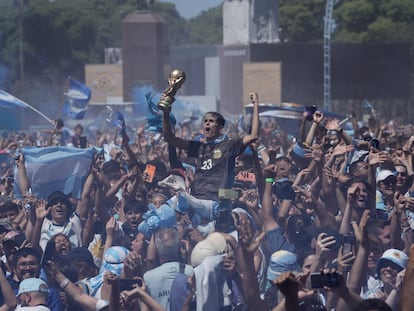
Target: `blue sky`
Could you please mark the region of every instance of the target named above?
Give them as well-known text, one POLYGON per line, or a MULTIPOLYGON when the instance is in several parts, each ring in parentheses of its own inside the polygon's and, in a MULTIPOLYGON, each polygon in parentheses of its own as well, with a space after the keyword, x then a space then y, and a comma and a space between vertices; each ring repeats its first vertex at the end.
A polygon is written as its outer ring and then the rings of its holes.
POLYGON ((158 0, 161 2, 168 2, 176 4, 176 8, 180 15, 185 18, 189 18, 197 16, 200 13, 213 7, 217 6, 223 2, 223 0, 158 0))

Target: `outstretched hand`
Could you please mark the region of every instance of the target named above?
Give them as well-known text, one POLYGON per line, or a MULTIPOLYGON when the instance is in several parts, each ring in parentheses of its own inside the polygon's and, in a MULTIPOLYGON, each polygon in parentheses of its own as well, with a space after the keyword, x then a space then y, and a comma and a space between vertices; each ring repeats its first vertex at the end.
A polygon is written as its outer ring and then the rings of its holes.
POLYGON ((256 251, 265 235, 264 231, 258 235, 255 239, 254 236, 254 231, 252 227, 251 223, 249 219, 239 218, 239 220, 236 225, 239 237, 239 243, 242 247, 243 249, 249 253, 253 253, 256 251))
POLYGON ((368 248, 368 242, 369 244, 367 225, 368 221, 370 217, 370 212, 369 210, 365 210, 358 225, 355 221, 351 222, 351 224, 353 228, 355 236, 360 245, 366 248, 368 248))
POLYGON ((36 218, 37 220, 41 220, 45 219, 50 212, 51 208, 51 206, 47 207, 47 203, 46 200, 42 199, 41 199, 36 202, 35 214, 36 212, 36 218))

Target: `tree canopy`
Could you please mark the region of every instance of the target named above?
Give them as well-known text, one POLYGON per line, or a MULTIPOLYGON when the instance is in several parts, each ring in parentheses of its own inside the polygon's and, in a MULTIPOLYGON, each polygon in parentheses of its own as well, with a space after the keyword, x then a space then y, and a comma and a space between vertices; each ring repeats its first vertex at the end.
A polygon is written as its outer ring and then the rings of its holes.
POLYGON ((335 35, 335 40, 349 42, 374 42, 378 43, 383 42, 395 42, 404 41, 414 43, 414 2, 410 0, 354 0, 352 1, 344 1, 335 9, 334 14, 335 19, 338 26, 335 35))

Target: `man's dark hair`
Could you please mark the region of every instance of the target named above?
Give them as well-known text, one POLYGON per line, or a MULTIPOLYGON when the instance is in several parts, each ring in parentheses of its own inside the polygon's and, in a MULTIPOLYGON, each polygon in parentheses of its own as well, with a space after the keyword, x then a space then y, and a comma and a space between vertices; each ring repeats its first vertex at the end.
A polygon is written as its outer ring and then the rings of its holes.
POLYGON ((113 160, 109 160, 103 164, 102 169, 104 174, 110 174, 115 172, 119 172, 120 168, 120 164, 117 161, 113 160))
MULTIPOLYGON (((61 271, 70 281, 74 283, 78 281, 78 278, 79 272, 75 266, 74 266, 73 262, 66 257, 59 255, 58 254, 54 260, 53 260, 57 267, 59 271, 61 271)), ((47 279, 53 279, 53 276, 47 279)), ((53 285, 57 285, 59 284, 55 284, 53 285)))
POLYGON ((73 209, 72 208, 72 204, 69 199, 69 196, 60 191, 55 191, 50 194, 49 195, 47 199, 47 207, 49 207, 59 203, 66 205, 69 210, 73 209))
POLYGON ((82 125, 81 124, 77 124, 74 129, 77 129, 78 128, 82 130, 83 132, 84 129, 82 125))
POLYGON ((361 163, 366 164, 367 162, 363 160, 358 160, 354 162, 349 165, 349 174, 352 176, 354 176, 356 171, 360 170, 359 169, 359 166, 361 163))
POLYGON ((146 202, 134 200, 131 200, 127 201, 124 207, 124 212, 125 214, 129 212, 130 211, 137 211, 143 214, 146 212, 147 208, 147 207, 145 203, 146 202))
POLYGON ((372 299, 367 299, 360 301, 356 307, 355 307, 354 311, 376 310, 379 311, 392 311, 392 308, 382 300, 374 298, 370 298, 372 299))
POLYGON ((19 211, 19 206, 12 200, 6 200, 0 207, 0 211, 3 212, 7 212, 12 211, 18 213, 19 211))
POLYGON ((203 117, 203 121, 207 116, 211 116, 215 118, 217 123, 222 127, 224 127, 225 123, 225 119, 220 113, 214 112, 206 112, 203 117))
POLYGON ((368 201, 367 204, 369 207, 371 203, 375 198, 375 192, 372 188, 370 184, 362 179, 361 179, 357 177, 352 177, 354 178, 350 178, 345 184, 340 187, 340 189, 345 197, 346 197, 347 192, 349 187, 351 187, 352 184, 357 183, 361 183, 365 185, 368 197, 368 201))
POLYGON ((398 166, 405 168, 406 172, 407 170, 407 166, 402 163, 397 163, 395 164, 394 165, 394 169, 398 166))
POLYGON ((41 256, 40 255, 34 248, 26 248, 28 247, 17 250, 14 254, 14 255, 12 259, 12 263, 13 267, 16 267, 18 259, 22 257, 26 257, 30 255, 31 255, 35 257, 38 264, 40 265, 41 256))
POLYGON ((64 127, 64 123, 63 119, 59 118, 55 120, 56 128, 59 129, 63 127, 64 127))

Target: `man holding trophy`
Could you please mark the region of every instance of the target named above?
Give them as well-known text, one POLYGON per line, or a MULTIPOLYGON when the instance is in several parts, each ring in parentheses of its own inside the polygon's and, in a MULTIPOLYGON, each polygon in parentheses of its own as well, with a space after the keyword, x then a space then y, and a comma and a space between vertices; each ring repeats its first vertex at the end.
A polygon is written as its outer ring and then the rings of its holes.
POLYGON ((259 135, 259 118, 258 97, 256 93, 251 93, 250 98, 254 106, 251 133, 236 139, 230 139, 224 132, 225 119, 222 115, 216 112, 207 112, 202 119, 202 132, 204 135, 204 141, 188 141, 176 136, 173 131, 170 120, 170 113, 175 94, 185 81, 185 73, 181 70, 175 70, 170 74, 169 81, 169 86, 164 92, 157 106, 163 111, 163 130, 164 140, 171 145, 186 150, 189 157, 193 157, 198 159, 195 173, 195 179, 190 194, 183 191, 178 194, 179 198, 178 201, 181 210, 187 208, 195 213, 202 218, 198 223, 203 223, 214 220, 217 215, 224 209, 229 208, 220 204, 219 195, 219 189, 231 189, 234 182, 235 158, 243 152, 247 146, 257 140, 259 135))

